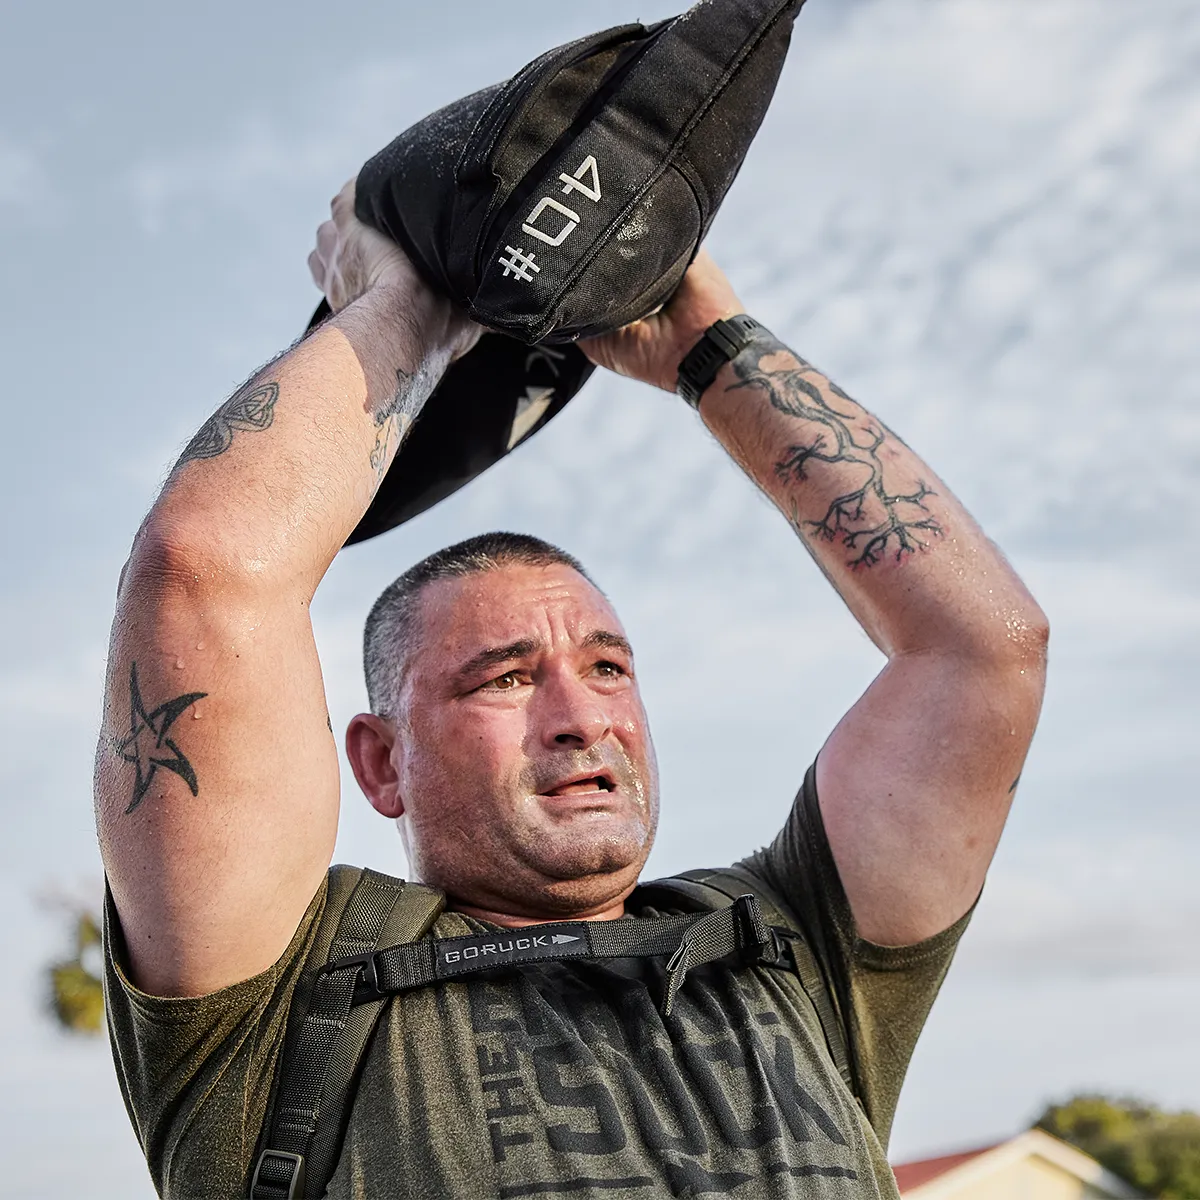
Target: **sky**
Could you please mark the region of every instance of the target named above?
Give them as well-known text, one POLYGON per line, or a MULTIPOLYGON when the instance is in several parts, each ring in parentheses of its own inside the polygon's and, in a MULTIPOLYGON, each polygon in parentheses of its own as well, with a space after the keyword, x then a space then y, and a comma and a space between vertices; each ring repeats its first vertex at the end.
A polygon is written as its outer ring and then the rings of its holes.
MULTIPOLYGON (((1200 8, 1191 0, 808 0, 771 112, 709 240, 752 313, 874 411, 926 457, 1007 553, 1052 619, 1051 671, 1044 717, 984 897, 914 1059, 892 1142, 895 1160, 994 1141, 1022 1128, 1051 1100, 1094 1087, 1200 1109, 1200 806, 1197 802, 1200 628, 1196 509, 1200 459, 1200 8)), ((425 5, 348 0, 334 11, 310 1, 192 4, 0 3, 0 361, 4 366, 0 562, 0 949, 7 967, 0 1016, 0 1197, 151 1197, 104 1044, 61 1035, 41 1012, 44 965, 67 948, 63 899, 95 899, 101 878, 90 807, 91 764, 116 579, 134 531, 179 448, 232 388, 298 333, 317 299, 304 262, 331 195, 392 135, 442 103, 510 74, 543 49, 598 27, 675 11, 657 0, 562 5, 543 0, 425 5)), ((394 575, 428 551, 488 527, 532 531, 579 555, 612 597, 632 637, 663 771, 664 817, 650 873, 725 863, 770 839, 823 739, 882 662, 778 517, 674 397, 598 376, 552 425, 480 480, 406 527, 339 556, 313 608, 335 727, 365 705, 358 640, 369 603, 394 575)), ((346 776, 338 858, 404 873, 398 839, 346 776)))

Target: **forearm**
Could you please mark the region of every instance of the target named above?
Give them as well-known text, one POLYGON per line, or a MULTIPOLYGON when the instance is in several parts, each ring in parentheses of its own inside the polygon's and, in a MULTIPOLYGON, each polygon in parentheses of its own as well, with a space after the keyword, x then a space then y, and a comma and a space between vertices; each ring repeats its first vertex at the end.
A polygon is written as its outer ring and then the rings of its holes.
POLYGON ((161 558, 164 543, 171 557, 192 556, 197 570, 229 585, 241 579, 259 588, 287 588, 309 595, 369 504, 403 438, 450 359, 450 343, 439 309, 399 289, 380 288, 368 293, 252 378, 205 423, 183 452, 140 533, 134 559, 144 547, 151 559, 161 558))
POLYGON ((1042 613, 1004 558, 934 473, 901 439, 814 368, 764 330, 732 363, 724 367, 701 401, 702 418, 732 456, 777 505, 870 636, 888 656, 941 650, 982 656, 1039 652, 1044 635, 1042 613))

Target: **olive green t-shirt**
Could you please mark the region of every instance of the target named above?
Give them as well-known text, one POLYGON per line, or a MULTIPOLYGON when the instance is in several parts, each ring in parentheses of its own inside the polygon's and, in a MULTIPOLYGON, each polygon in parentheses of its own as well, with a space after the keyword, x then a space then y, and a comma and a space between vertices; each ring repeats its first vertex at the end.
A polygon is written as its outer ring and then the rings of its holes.
MULTIPOLYGON (((775 843, 738 864, 781 903, 794 928, 803 932, 834 988, 858 1082, 857 1102, 830 1059, 817 1016, 795 973, 775 968, 712 964, 690 970, 668 1018, 658 1008, 665 981, 662 960, 557 961, 519 966, 399 994, 386 1005, 367 1054, 341 1157, 327 1194, 335 1200, 466 1200, 546 1196, 897 1197, 884 1149, 909 1058, 968 918, 920 945, 888 949, 858 938, 822 825, 811 771, 775 843)), ((108 1014, 115 1061, 129 1112, 160 1195, 176 1200, 245 1196, 284 1034, 287 1009, 326 899, 322 886, 282 959, 261 975, 202 998, 154 998, 129 983, 118 919, 110 901, 106 924, 108 1014)), ((461 936, 494 928, 449 911, 434 926, 436 937, 461 936)), ((633 895, 630 919, 657 915, 633 895)))

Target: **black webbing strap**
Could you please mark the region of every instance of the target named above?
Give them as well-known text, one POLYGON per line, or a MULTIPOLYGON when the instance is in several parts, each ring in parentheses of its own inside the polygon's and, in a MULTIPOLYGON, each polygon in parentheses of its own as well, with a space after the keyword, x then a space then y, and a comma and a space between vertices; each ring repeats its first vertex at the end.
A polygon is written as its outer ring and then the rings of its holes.
MULTIPOLYGON (((336 1161, 343 1131, 341 1116, 347 1104, 353 1077, 383 1003, 355 1006, 355 973, 316 971, 299 1024, 289 1028, 280 1080, 263 1147, 256 1163, 250 1191, 251 1200, 299 1200, 310 1195, 322 1195, 336 1161)), ((442 894, 364 869, 339 916, 325 957, 345 960, 360 957, 378 946, 422 936, 443 907, 442 894)))
POLYGON ((684 872, 679 876, 655 881, 646 887, 677 892, 703 901, 702 892, 708 892, 707 903, 715 902, 714 893, 725 899, 732 899, 752 887, 766 918, 787 948, 778 965, 786 965, 793 969, 815 1010, 831 1059, 851 1094, 860 1096, 848 1054, 843 1022, 837 1008, 833 992, 806 939, 790 928, 778 901, 760 881, 733 868, 719 870, 695 870, 684 872))
POLYGON ((574 959, 600 960, 636 957, 671 956, 666 966, 668 983, 662 1011, 669 1016, 676 994, 690 968, 736 954, 743 963, 775 962, 782 950, 773 930, 764 922, 758 902, 753 895, 742 895, 730 905, 708 913, 644 919, 547 923, 494 933, 452 938, 428 939, 329 961, 321 970, 330 977, 348 980, 358 1003, 496 968, 553 960, 574 959))
POLYGON ((277 1091, 251 1185, 250 1200, 300 1200, 324 1194, 340 1152, 358 1068, 377 1017, 389 997, 400 992, 509 965, 569 958, 585 960, 669 956, 663 1010, 667 1016, 689 969, 736 954, 742 964, 794 968, 814 1005, 835 1063, 853 1092, 841 1031, 819 967, 801 938, 784 927, 784 918, 758 881, 729 872, 696 872, 645 886, 687 896, 707 911, 652 919, 550 923, 486 934, 438 939, 424 937, 445 903, 440 892, 371 871, 337 867, 331 872, 328 905, 309 956, 312 963, 294 997, 277 1091), (712 909, 717 896, 733 903, 712 909))

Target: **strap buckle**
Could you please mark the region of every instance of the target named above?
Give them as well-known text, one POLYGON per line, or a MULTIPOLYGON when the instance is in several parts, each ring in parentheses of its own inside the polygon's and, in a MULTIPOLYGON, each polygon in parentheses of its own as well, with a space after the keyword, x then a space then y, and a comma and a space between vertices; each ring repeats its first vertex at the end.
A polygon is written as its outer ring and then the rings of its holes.
POLYGON ((260 1155, 254 1171, 249 1194, 251 1200, 304 1200, 305 1166, 303 1155, 266 1148, 260 1155))
POLYGON ((720 957, 736 953, 744 965, 775 965, 783 956, 783 947, 774 927, 767 925, 763 918, 760 904, 754 895, 748 893, 738 897, 726 908, 714 910, 697 920, 684 931, 678 946, 666 964, 667 985, 662 1008, 664 1016, 670 1016, 676 995, 688 971, 692 966, 713 961, 720 957))
POLYGON ((736 898, 733 905, 740 954, 744 963, 751 964, 776 965, 783 956, 784 949, 775 927, 767 925, 763 918, 760 904, 753 894, 747 893, 736 898))
POLYGON ((318 975, 356 968, 358 973, 354 991, 354 1003, 357 1004, 384 998, 385 994, 382 990, 378 974, 377 951, 372 950, 361 954, 349 956, 326 962, 319 970, 318 975))

